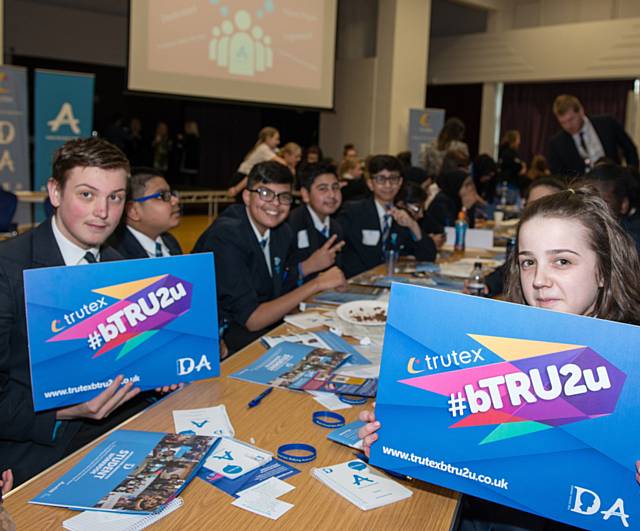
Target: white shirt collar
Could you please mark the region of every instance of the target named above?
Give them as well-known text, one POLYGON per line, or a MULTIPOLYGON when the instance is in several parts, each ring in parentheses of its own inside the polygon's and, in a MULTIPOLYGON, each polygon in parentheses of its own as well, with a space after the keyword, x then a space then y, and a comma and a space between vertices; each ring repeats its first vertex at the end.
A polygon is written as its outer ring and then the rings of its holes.
POLYGON ((148 236, 141 232, 128 225, 126 227, 141 245, 146 253, 151 257, 156 257, 156 242, 160 243, 162 248, 163 256, 169 256, 170 254, 169 250, 165 244, 160 236, 154 240, 148 236))
POLYGON ((256 237, 258 242, 262 249, 266 264, 270 275, 272 275, 270 255, 270 230, 268 227, 264 234, 260 234, 260 232, 255 225, 250 215, 248 208, 247 207, 246 213, 247 217, 256 237), (266 244, 263 248, 260 243, 260 242, 264 240, 266 239, 266 244))
POLYGON ((55 240, 61 252, 65 265, 77 265, 81 263, 87 263, 84 257, 87 251, 91 251, 99 262, 100 252, 99 247, 94 247, 87 249, 83 249, 64 236, 57 226, 55 214, 51 219, 51 224, 55 240))
POLYGON ((314 226, 318 232, 324 233, 324 229, 327 228, 327 234, 329 234, 330 226, 330 216, 326 216, 324 222, 321 221, 319 217, 313 209, 308 205, 306 206, 311 216, 314 226))
POLYGON ((383 205, 379 203, 375 198, 374 200, 374 204, 375 204, 379 219, 379 222, 381 230, 384 230, 384 218, 388 213, 388 212, 383 205))

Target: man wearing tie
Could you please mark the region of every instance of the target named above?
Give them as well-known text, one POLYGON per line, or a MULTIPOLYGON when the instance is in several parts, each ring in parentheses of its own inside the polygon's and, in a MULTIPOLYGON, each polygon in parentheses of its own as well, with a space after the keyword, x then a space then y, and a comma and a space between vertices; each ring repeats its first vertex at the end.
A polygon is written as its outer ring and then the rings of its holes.
POLYGON ((617 164, 621 164, 621 152, 628 167, 638 168, 638 152, 636 147, 621 125, 611 116, 599 116, 587 117, 581 103, 574 95, 560 95, 554 100, 553 111, 562 129, 550 139, 549 148, 549 157, 550 167, 553 174, 574 176, 583 175, 593 168, 596 162, 605 156, 617 164))
POLYGON ((52 175, 48 182, 48 194, 55 211, 53 216, 31 231, 0 243, 0 470, 12 469, 18 485, 149 404, 138 397, 121 407, 140 392, 129 383, 122 385, 123 376, 116 377, 112 385, 90 401, 57 410, 35 412, 33 407, 27 340, 23 277, 24 269, 58 266, 72 266, 96 262, 122 259, 117 252, 103 244, 120 221, 125 204, 129 164, 125 156, 118 148, 99 138, 69 141, 54 153, 52 175))
POLYGON ((124 258, 131 259, 177 255, 182 254, 179 243, 168 231, 178 226, 180 219, 180 211, 179 200, 175 192, 171 190, 166 180, 157 171, 150 168, 133 168, 129 184, 129 198, 125 211, 125 218, 120 226, 109 240, 109 245, 118 251, 124 258))
POLYGON ((421 261, 433 261, 436 256, 436 248, 432 239, 423 233, 418 223, 406 211, 394 207, 394 199, 402 185, 402 166, 395 157, 388 155, 376 155, 369 160, 367 184, 374 197, 356 201, 346 202, 338 220, 344 231, 346 244, 343 250, 342 264, 345 276, 350 277, 372 268, 384 262, 386 251, 393 250, 402 256, 412 255, 421 261))

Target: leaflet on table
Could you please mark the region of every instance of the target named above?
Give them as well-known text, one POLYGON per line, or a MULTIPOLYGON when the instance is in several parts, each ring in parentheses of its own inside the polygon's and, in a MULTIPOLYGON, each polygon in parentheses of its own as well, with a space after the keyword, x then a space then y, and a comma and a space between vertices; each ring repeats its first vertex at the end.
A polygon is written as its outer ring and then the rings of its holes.
POLYGON ((383 295, 385 291, 383 288, 363 286, 358 286, 350 285, 347 291, 325 291, 320 293, 313 298, 313 302, 318 302, 337 305, 352 301, 363 300, 377 300, 383 295))
POLYGON ((352 345, 347 342, 337 335, 329 331, 320 331, 318 332, 278 336, 264 336, 260 339, 269 348, 273 347, 284 342, 297 343, 301 343, 305 345, 343 352, 349 353, 351 355, 343 367, 355 365, 370 365, 369 359, 363 355, 352 345))
POLYGON ((219 350, 215 279, 212 253, 202 254, 91 264, 82 266, 33 269, 24 271, 25 295, 33 400, 35 411, 62 407, 90 400, 109 386, 117 375, 122 374, 143 391, 166 385, 217 376, 219 372, 219 350))
POLYGON ((635 478, 635 463, 640 457, 639 433, 640 425, 640 369, 637 350, 640 343, 640 327, 442 291, 397 284, 392 289, 375 414, 382 426, 372 450, 371 464, 583 528, 594 529, 623 529, 640 519, 640 488, 635 478))
POLYGON ((203 465, 207 469, 223 476, 229 479, 235 479, 259 467, 272 460, 273 456, 271 453, 261 450, 253 446, 238 440, 230 438, 221 438, 216 441, 210 454, 207 458, 203 465))
POLYGON ((179 493, 194 476, 216 439, 212 437, 123 430, 119 430, 112 433, 95 448, 88 453, 77 465, 34 498, 29 503, 65 507, 78 510, 90 509, 116 512, 146 514, 161 508, 179 493))
POLYGON ((173 410, 174 423, 176 432, 182 434, 215 436, 220 437, 233 437, 235 433, 224 404, 214 407, 186 410, 173 410))
POLYGON ((353 460, 341 464, 328 466, 320 468, 314 468, 312 473, 315 477, 362 510, 368 510, 376 508, 408 498, 413 492, 395 481, 390 479, 360 460, 353 460))
POLYGON ((311 379, 316 374, 323 374, 327 375, 332 373, 349 358, 350 354, 333 350, 328 350, 287 342, 283 342, 270 349, 258 360, 230 376, 240 380, 269 385, 276 387, 301 389, 295 385, 299 382, 304 383, 311 379))
POLYGON ((372 397, 376 396, 378 378, 361 378, 339 374, 335 374, 335 370, 328 372, 322 370, 314 371, 306 371, 297 377, 286 386, 290 389, 309 391, 317 391, 360 396, 365 397, 372 397))
POLYGON ((263 482, 272 477, 284 480, 301 472, 285 462, 272 458, 270 461, 254 470, 246 473, 234 479, 230 479, 209 469, 204 466, 198 471, 198 477, 226 493, 237 498, 239 492, 255 486, 263 482))
POLYGON ((328 439, 338 443, 355 449, 362 450, 362 441, 358 436, 358 430, 366 424, 362 421, 356 421, 345 425, 330 432, 327 437, 328 439))

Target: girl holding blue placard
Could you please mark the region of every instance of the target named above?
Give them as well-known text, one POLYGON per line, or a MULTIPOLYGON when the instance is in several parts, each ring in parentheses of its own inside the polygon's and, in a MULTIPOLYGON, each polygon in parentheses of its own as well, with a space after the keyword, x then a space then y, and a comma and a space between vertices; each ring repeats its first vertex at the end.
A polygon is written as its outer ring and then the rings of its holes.
MULTIPOLYGON (((532 202, 527 206, 519 223, 516 248, 508 259, 506 287, 507 300, 541 308, 633 324, 640 324, 640 261, 633 242, 611 213, 606 203, 594 190, 585 187, 558 192, 532 202)), ((558 528, 559 523, 547 521, 490 503, 492 509, 484 512, 473 506, 474 517, 468 529, 514 529, 512 522, 535 529, 558 528), (496 518, 503 523, 496 527, 496 518), (481 522, 475 519, 479 513, 481 522)), ((372 412, 364 410, 359 417, 368 424, 361 428, 359 435, 363 440, 365 453, 369 455, 370 445, 378 439, 376 432, 380 426, 372 412)), ((640 461, 636 461, 636 478, 640 484, 640 461)), ((490 502, 472 500, 474 505, 485 506, 490 502)))

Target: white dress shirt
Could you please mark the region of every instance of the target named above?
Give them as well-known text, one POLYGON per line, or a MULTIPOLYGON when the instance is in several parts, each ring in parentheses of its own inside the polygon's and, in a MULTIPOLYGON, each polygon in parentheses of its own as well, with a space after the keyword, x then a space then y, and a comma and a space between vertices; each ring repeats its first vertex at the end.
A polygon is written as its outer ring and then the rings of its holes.
POLYGON ((162 251, 162 256, 170 256, 171 253, 160 236, 159 236, 154 240, 148 236, 128 225, 127 224, 127 228, 140 244, 149 257, 156 257, 156 243, 160 243, 162 251))
POLYGON ((257 228, 254 224, 252 219, 247 208, 247 216, 258 242, 260 246, 260 242, 266 240, 266 244, 262 248, 265 260, 270 276, 272 276, 272 272, 270 258, 270 229, 267 229, 264 234, 260 234, 259 230, 257 228))
POLYGON ((306 206, 309 212, 315 228, 319 232, 326 235, 327 239, 330 234, 330 216, 326 216, 324 222, 320 220, 319 216, 315 212, 308 204, 306 206))
POLYGON ((580 131, 572 136, 579 154, 586 161, 588 161, 587 166, 592 167, 596 161, 605 156, 605 153, 603 147, 595 129, 589 119, 585 115, 583 126, 580 131), (582 132, 587 150, 585 152, 580 137, 582 132))
POLYGON ((65 265, 71 265, 88 264, 87 260, 84 258, 87 251, 90 251, 96 257, 96 261, 100 261, 100 251, 99 247, 93 247, 88 249, 84 249, 80 247, 66 238, 57 226, 55 214, 51 219, 51 223, 54 237, 62 255, 65 265))

